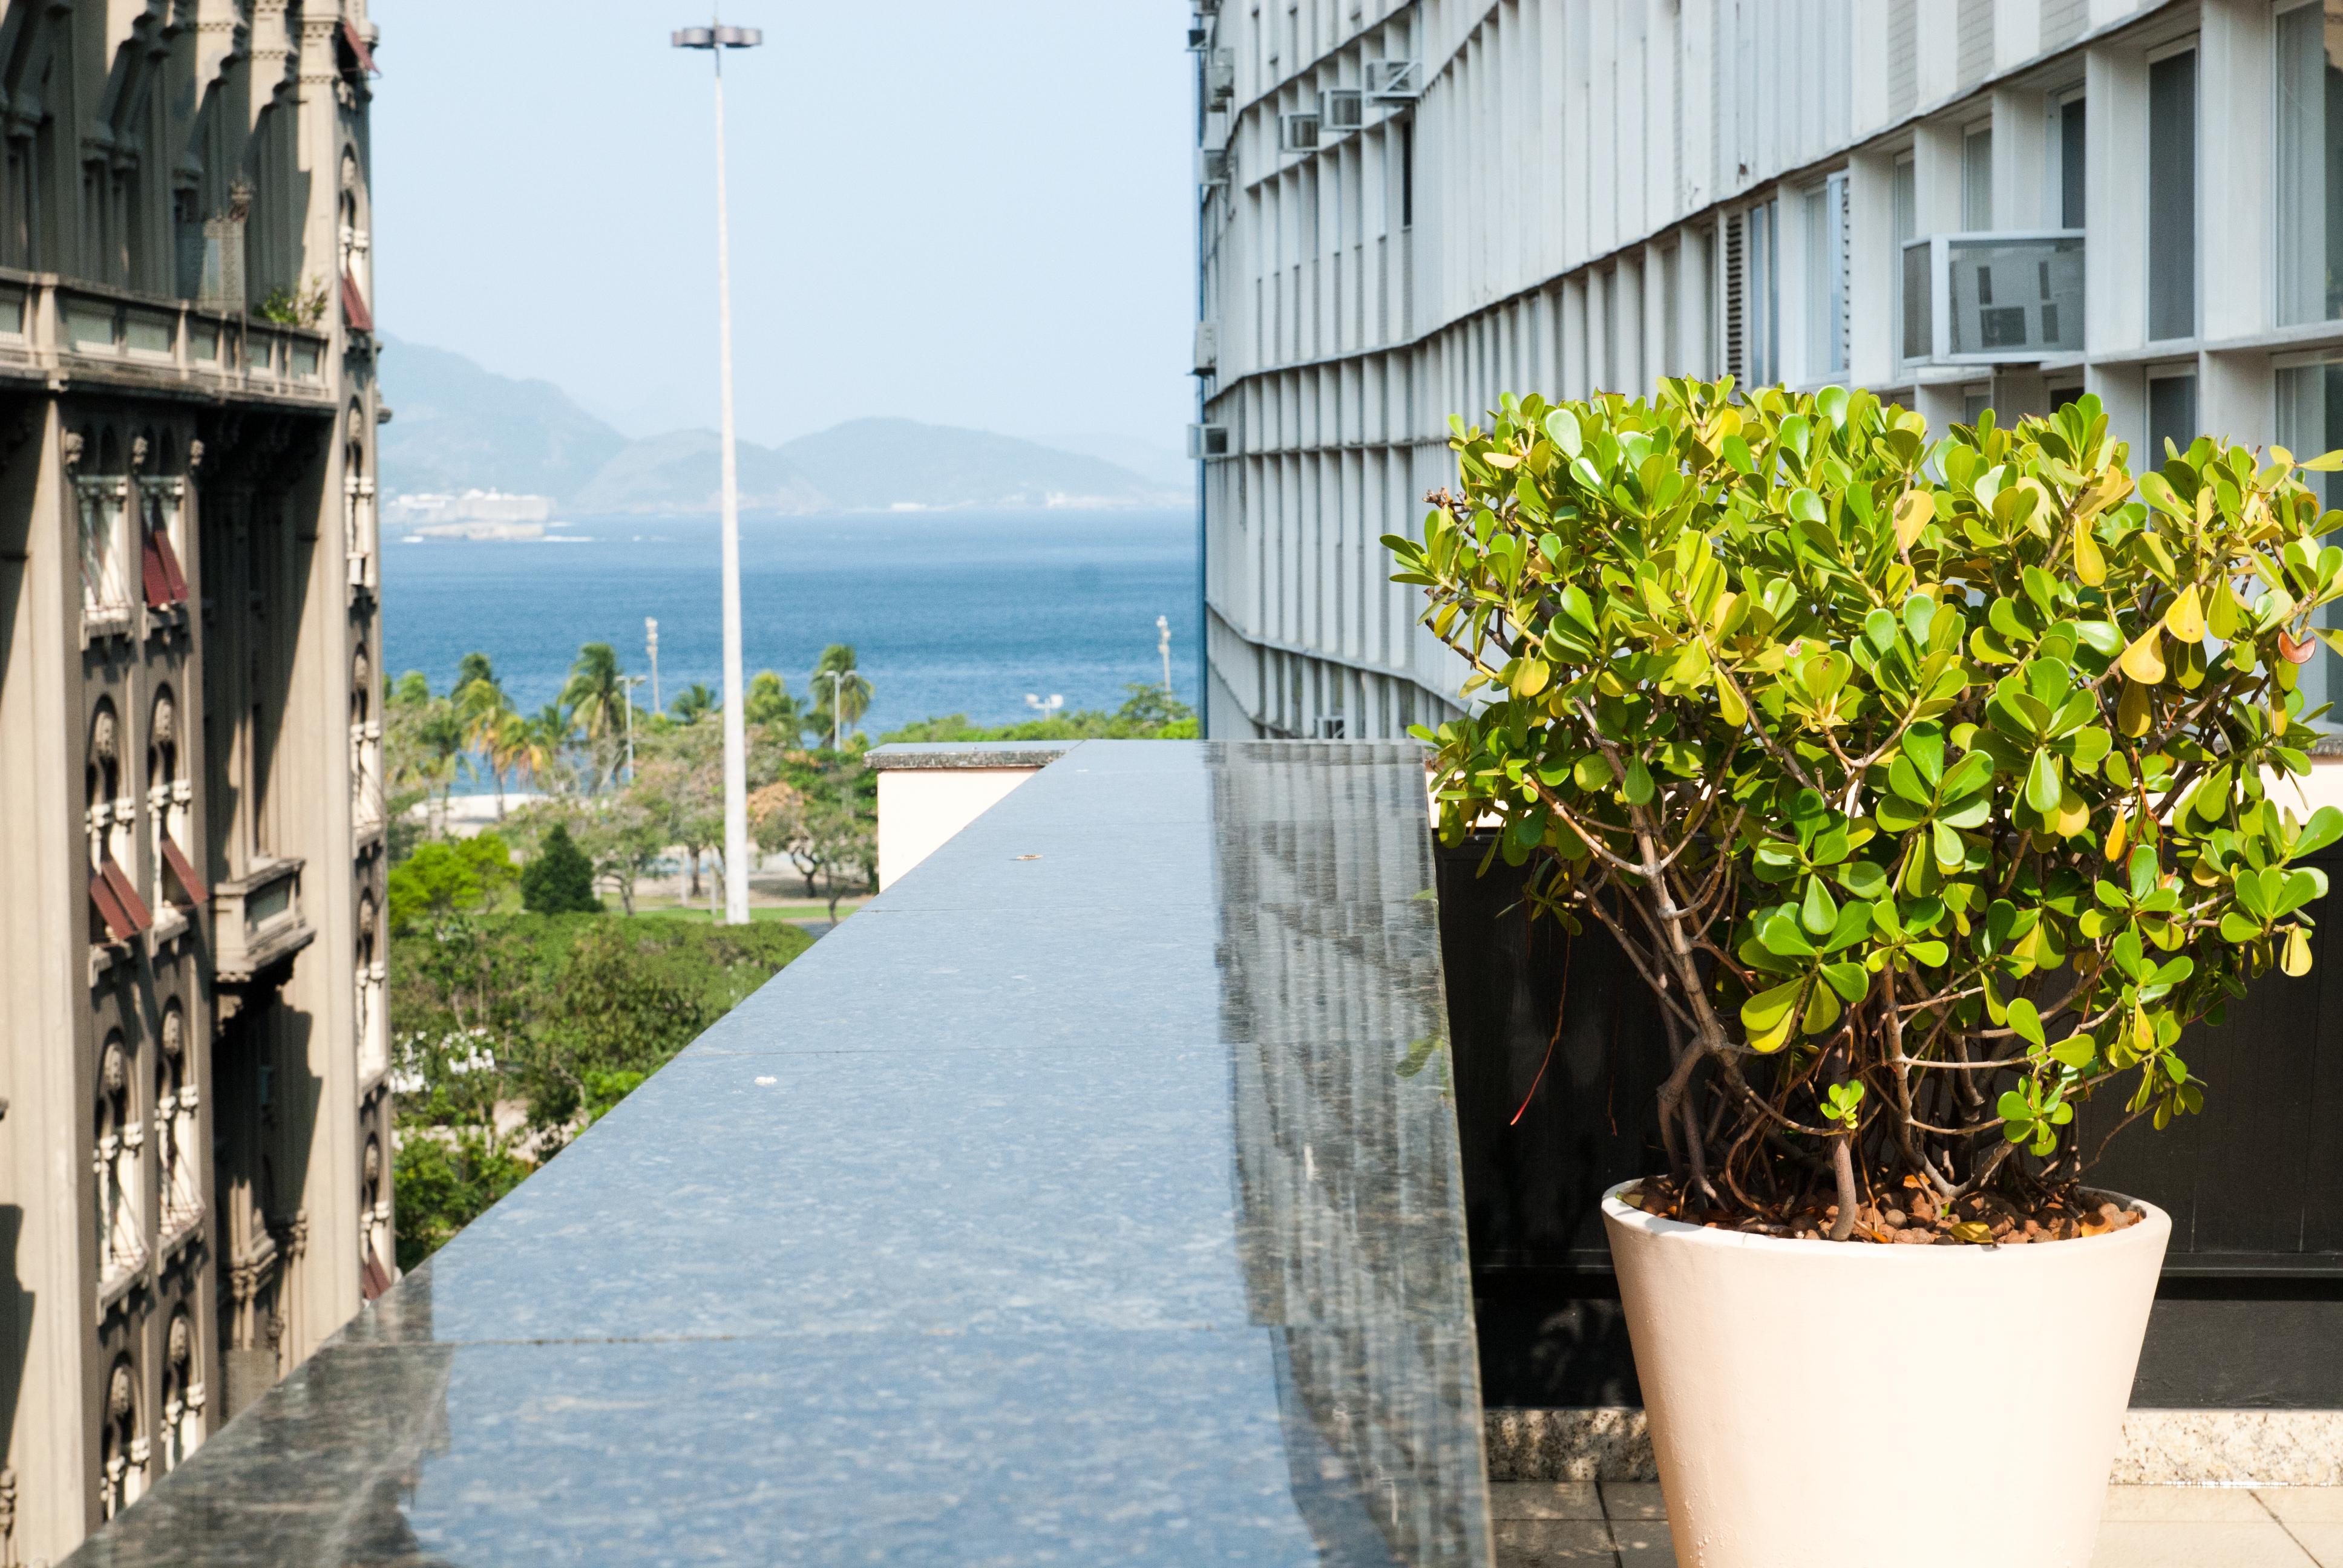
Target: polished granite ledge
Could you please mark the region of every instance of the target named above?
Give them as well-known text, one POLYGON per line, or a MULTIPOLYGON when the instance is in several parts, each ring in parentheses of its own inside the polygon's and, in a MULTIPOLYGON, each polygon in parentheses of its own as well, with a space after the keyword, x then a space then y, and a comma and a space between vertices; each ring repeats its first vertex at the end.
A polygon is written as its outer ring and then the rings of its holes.
POLYGON ((1079 741, 985 741, 960 742, 892 743, 874 748, 865 754, 867 765, 876 770, 925 770, 1040 769, 1071 750, 1079 741))
POLYGON ((76 1564, 1032 1563, 1485 1564, 1490 1548, 1477 1373, 1421 761, 1414 747, 1088 741, 1069 750, 759 991, 236 1421, 72 1561, 76 1564))

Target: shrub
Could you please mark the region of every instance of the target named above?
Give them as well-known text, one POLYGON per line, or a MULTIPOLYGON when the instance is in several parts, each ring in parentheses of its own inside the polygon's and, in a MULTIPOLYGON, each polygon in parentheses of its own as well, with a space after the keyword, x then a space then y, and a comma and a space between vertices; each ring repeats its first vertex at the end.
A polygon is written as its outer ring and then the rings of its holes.
POLYGON ((524 909, 532 913, 549 914, 599 911, 601 904, 594 890, 594 869, 592 863, 574 842, 565 823, 556 822, 544 835, 537 852, 520 874, 520 886, 524 909))
POLYGON ((484 832, 466 839, 421 843, 407 859, 391 867, 387 879, 387 906, 394 930, 406 930, 417 921, 489 908, 517 876, 506 841, 494 832, 484 832))
POLYGON ((1694 1208, 1776 1221, 1817 1181, 1837 1195, 1833 1237, 1852 1233, 1863 1186, 1931 1188, 1939 1206, 1976 1195, 2071 1201, 2086 1165, 2075 1107, 2107 1091, 2159 1127, 2201 1105, 2203 1085, 2175 1050, 2182 1030, 2274 965, 2295 976, 2310 966, 2308 907, 2328 885, 2301 858, 2343 836, 2343 814, 2324 809, 2304 823, 2273 799, 2273 783, 2308 771, 2300 665, 2314 651, 2316 611, 2343 596, 2343 557, 2291 457, 2201 439, 2135 479, 2095 397, 2004 431, 1987 416, 1932 445, 1920 417, 1835 387, 1806 397, 1670 380, 1654 401, 1508 399, 1486 432, 1453 422, 1462 492, 1437 494, 1420 544, 1390 538, 1401 579, 1427 589, 1432 629, 1467 660, 1476 710, 1434 733, 1441 833, 1451 843, 1485 824, 1509 863, 1533 860, 1532 908, 1613 935, 1655 998, 1674 1052, 1659 1104, 1674 1191, 1694 1208))

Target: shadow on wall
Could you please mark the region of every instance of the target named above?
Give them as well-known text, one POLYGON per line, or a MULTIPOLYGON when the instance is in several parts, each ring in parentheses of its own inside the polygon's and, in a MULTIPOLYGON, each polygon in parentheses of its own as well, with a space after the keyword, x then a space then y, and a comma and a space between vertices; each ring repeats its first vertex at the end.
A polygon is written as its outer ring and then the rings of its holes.
MULTIPOLYGON (((0 1204, 0 1476, 6 1476, 15 1463, 9 1445, 21 1400, 30 1343, 35 1295, 25 1288, 16 1262, 24 1227, 24 1210, 18 1205, 0 1204)), ((15 1561, 8 1548, 13 1530, 14 1484, 0 1492, 0 1561, 15 1561)))

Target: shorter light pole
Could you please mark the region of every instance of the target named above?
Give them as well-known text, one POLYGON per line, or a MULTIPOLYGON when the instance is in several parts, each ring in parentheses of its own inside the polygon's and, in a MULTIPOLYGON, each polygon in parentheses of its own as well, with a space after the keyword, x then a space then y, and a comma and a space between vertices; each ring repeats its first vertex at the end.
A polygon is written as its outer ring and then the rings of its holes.
POLYGON ((828 678, 833 682, 833 752, 841 749, 841 729, 842 719, 840 691, 846 671, 817 671, 815 679, 828 678))
POLYGON ((658 621, 652 618, 646 618, 647 638, 647 648, 650 670, 649 678, 653 695, 653 707, 655 711, 663 711, 658 672, 659 640, 658 621))
POLYGON ((1168 699, 1174 694, 1171 670, 1171 653, 1172 635, 1167 616, 1159 615, 1160 650, 1163 668, 1163 691, 1168 699))
POLYGON ((1041 716, 1044 722, 1063 706, 1064 699, 1061 695, 1052 693, 1045 699, 1034 694, 1026 694, 1025 702, 1041 716))
POLYGON ((635 708, 634 692, 646 678, 635 676, 622 678, 625 689, 627 763, 628 776, 631 783, 635 774, 635 748, 633 717, 635 708))

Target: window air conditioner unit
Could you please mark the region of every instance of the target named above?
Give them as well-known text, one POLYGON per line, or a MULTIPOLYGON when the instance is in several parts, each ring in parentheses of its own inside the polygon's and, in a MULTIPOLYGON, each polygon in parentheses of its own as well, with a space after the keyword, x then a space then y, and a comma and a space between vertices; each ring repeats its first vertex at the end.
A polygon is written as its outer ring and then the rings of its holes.
POLYGON ((1322 716, 1317 722, 1318 739, 1327 740, 1341 740, 1345 739, 1345 719, 1342 715, 1322 716))
POLYGON ((1991 364, 2031 361, 2083 349, 2085 230, 1941 234, 1907 241, 1904 251, 1903 357, 1908 362, 1991 364))
POLYGON ((1280 115, 1280 150, 1284 153, 1308 153, 1316 151, 1321 146, 1321 121, 1318 113, 1312 111, 1280 115))
POLYGON ((1418 98, 1422 91, 1418 62, 1411 60, 1383 60, 1368 62, 1365 66, 1364 91, 1367 98, 1377 101, 1404 101, 1418 98))
POLYGON ((1205 78, 1209 102, 1217 106, 1233 97, 1235 89, 1235 56, 1232 49, 1219 48, 1210 51, 1206 60, 1205 78))
POLYGON ((1217 15, 1220 9, 1220 0, 1192 0, 1192 9, 1196 15, 1209 16, 1217 15))
POLYGON ((1213 373, 1217 367, 1217 321, 1207 320, 1197 323, 1195 330, 1193 366, 1195 374, 1202 375, 1213 373))
POLYGON ((1188 427, 1188 457, 1192 459, 1226 457, 1232 452, 1228 427, 1212 424, 1196 424, 1188 427))
POLYGON ((1191 53, 1202 53, 1210 44, 1211 29, 1202 25, 1194 25, 1188 30, 1187 47, 1191 53))
POLYGON ((1198 149, 1196 158, 1196 176, 1198 185, 1208 187, 1229 185, 1233 163, 1228 147, 1202 147, 1198 149))
POLYGON ((1329 136, 1363 129, 1365 123, 1365 102, 1360 88, 1334 88, 1321 91, 1319 117, 1322 135, 1329 136))

